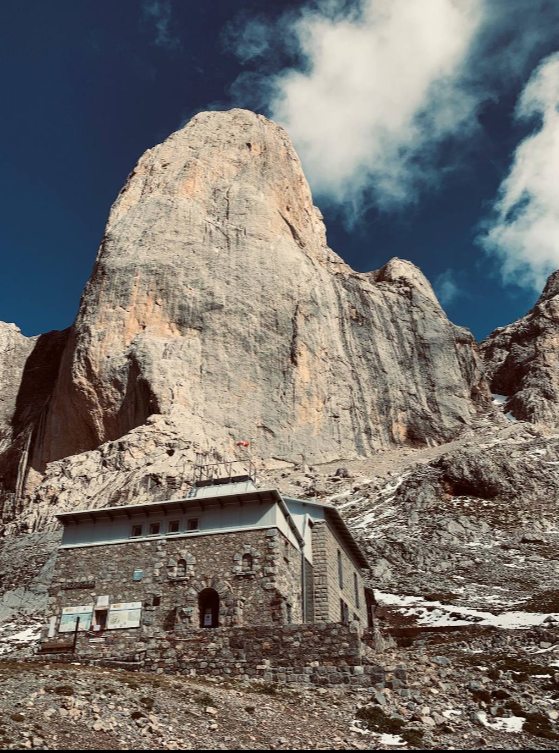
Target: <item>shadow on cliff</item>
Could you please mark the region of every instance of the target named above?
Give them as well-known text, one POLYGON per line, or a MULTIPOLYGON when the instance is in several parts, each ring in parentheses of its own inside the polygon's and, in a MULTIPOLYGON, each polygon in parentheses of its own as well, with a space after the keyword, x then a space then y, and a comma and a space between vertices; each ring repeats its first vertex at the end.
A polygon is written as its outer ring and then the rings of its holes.
MULTIPOLYGON (((62 356, 70 332, 69 328, 61 331, 53 331, 39 336, 35 346, 25 364, 11 424, 12 428, 12 441, 10 447, 0 455, 0 486, 4 491, 17 493, 23 490, 29 469, 38 464, 34 461, 35 449, 41 445, 48 408, 57 380, 62 356)), ((41 472, 43 468, 38 467, 34 470, 41 472)))

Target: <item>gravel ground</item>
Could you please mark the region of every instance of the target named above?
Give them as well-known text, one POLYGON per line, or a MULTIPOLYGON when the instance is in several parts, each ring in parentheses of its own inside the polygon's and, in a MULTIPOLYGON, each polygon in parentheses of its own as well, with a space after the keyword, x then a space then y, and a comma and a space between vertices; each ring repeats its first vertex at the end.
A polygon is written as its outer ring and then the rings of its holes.
POLYGON ((399 637, 398 642, 377 657, 387 670, 387 681, 369 689, 289 687, 253 682, 144 673, 75 664, 50 663, 5 657, 0 663, 0 749, 105 750, 115 749, 266 750, 295 749, 449 749, 556 750, 559 737, 559 629, 501 630, 473 626, 447 633, 413 633, 399 637))

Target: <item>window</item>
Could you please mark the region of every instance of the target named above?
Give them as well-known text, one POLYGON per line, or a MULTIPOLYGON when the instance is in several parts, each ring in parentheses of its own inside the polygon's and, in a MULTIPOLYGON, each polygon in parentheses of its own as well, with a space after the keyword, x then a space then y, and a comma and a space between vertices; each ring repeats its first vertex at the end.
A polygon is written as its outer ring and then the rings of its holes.
POLYGON ((185 559, 180 559, 177 563, 176 571, 177 577, 185 577, 187 573, 187 563, 185 559))
POLYGON ((340 589, 343 589, 344 585, 343 580, 343 567, 341 551, 339 549, 337 552, 338 567, 339 585, 340 589))
POLYGON ((168 533, 171 534, 179 533, 180 529, 180 521, 176 520, 168 522, 168 533))
POLYGON ((348 606, 344 601, 343 599, 340 599, 341 621, 344 624, 348 624, 349 620, 349 611, 348 606))
POLYGON ((251 572, 253 569, 253 556, 249 553, 244 553, 242 559, 242 572, 251 572))
POLYGON ((187 531, 193 531, 198 529, 198 518, 192 518, 187 521, 187 531))
POLYGON ((159 535, 161 527, 160 523, 152 523, 150 526, 150 535, 159 535))
POLYGON ((134 582, 138 582, 142 581, 143 575, 143 570, 141 569, 135 569, 133 573, 133 574, 132 578, 134 582))
POLYGON ((161 596, 157 595, 154 595, 153 598, 152 605, 155 607, 157 607, 161 605, 161 596))
POLYGON ((358 609, 360 607, 359 584, 359 580, 357 574, 358 573, 354 573, 354 581, 355 599, 355 603, 358 609))
POLYGON ((139 524, 138 525, 134 525, 132 526, 131 537, 141 537, 143 533, 143 525, 139 524))
POLYGON ((292 616, 292 605, 288 603, 287 605, 286 603, 286 620, 288 624, 292 624, 293 617, 292 616))
POLYGON ((108 609, 104 608, 105 609, 95 609, 94 613, 92 626, 94 631, 101 631, 105 630, 107 626, 108 614, 108 609))

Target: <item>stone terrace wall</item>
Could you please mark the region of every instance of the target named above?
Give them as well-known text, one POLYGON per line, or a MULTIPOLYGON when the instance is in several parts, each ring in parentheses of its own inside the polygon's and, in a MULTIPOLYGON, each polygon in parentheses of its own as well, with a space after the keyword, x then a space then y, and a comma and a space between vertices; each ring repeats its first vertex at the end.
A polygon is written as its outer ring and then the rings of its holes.
POLYGON ((76 654, 58 657, 48 656, 49 660, 55 659, 120 665, 133 664, 136 668, 168 673, 180 672, 193 676, 209 675, 242 679, 259 679, 271 682, 302 683, 324 686, 348 684, 370 687, 384 679, 383 669, 367 660, 372 654, 364 641, 358 624, 349 625, 321 623, 297 625, 217 628, 210 630, 199 629, 183 636, 176 634, 163 637, 148 637, 138 632, 135 637, 128 631, 106 633, 102 643, 83 634, 79 634, 76 654))

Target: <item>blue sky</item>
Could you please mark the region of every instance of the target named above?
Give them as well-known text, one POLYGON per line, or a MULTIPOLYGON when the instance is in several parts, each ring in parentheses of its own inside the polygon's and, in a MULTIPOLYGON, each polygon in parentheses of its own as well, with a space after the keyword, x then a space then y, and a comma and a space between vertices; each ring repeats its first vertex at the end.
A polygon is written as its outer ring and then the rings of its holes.
POLYGON ((3 107, 0 122, 0 255, 0 320, 14 322, 28 335, 70 326, 91 270, 111 203, 140 155, 202 109, 249 106, 282 122, 289 129, 325 218, 331 247, 358 271, 376 269, 394 255, 414 261, 435 285, 453 322, 470 327, 478 338, 522 315, 533 305, 545 275, 559 266, 559 195, 554 182, 559 164, 559 63, 556 58, 559 2, 538 0, 423 0, 419 4, 401 0, 325 0, 321 2, 142 0, 4 0, 0 5, 0 71, 3 107))

